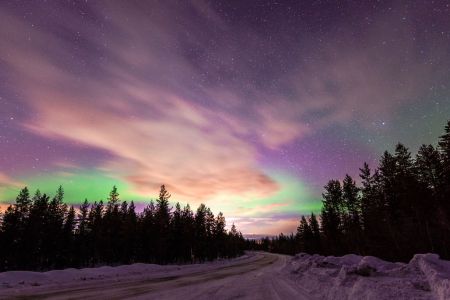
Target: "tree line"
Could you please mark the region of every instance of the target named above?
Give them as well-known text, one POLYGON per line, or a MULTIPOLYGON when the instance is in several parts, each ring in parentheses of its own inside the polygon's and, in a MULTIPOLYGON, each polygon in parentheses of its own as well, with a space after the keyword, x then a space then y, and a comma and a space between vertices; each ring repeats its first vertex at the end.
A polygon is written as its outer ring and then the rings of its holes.
POLYGON ((156 202, 152 200, 142 213, 137 213, 133 202, 120 201, 117 188, 113 187, 105 204, 101 201, 90 204, 87 200, 77 209, 64 203, 64 191, 60 185, 53 199, 37 190, 33 197, 26 187, 21 190, 14 203, 7 208, 1 219, 0 234, 0 271, 13 270, 44 270, 71 267, 84 267, 108 264, 127 264, 136 262, 153 263, 189 263, 237 256, 243 253, 244 241, 242 235, 233 224, 229 233, 225 228, 225 216, 220 212, 216 217, 209 208, 202 203, 194 214, 189 204, 182 208, 178 202, 173 209, 169 203, 170 195, 163 184, 156 202))
POLYGON ((332 179, 324 186, 323 205, 319 219, 313 213, 308 217, 302 216, 296 234, 286 235, 282 234, 272 239, 266 238, 259 241, 247 241, 247 248, 264 250, 288 254, 302 252, 329 255, 340 255, 351 253, 376 256, 389 260, 407 261, 416 253, 436 252, 443 258, 450 259, 450 121, 448 121, 443 135, 439 138, 437 146, 423 144, 414 158, 409 150, 402 144, 397 144, 394 153, 384 152, 377 168, 371 170, 366 162, 360 170, 360 185, 348 174, 342 181, 332 179))

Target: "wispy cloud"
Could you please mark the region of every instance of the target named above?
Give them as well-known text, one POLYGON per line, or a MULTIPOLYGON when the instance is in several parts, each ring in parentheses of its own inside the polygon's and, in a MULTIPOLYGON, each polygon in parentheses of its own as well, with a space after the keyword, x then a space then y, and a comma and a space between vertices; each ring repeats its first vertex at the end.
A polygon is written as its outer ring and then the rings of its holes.
MULTIPOLYGON (((143 79, 133 67, 142 64, 151 70, 153 62, 149 57, 152 52, 147 52, 141 47, 135 52, 123 48, 124 41, 115 43, 112 54, 116 59, 109 62, 100 79, 79 77, 69 69, 59 66, 55 54, 64 52, 65 44, 57 45, 56 37, 50 34, 36 32, 32 35, 35 42, 12 35, 5 34, 9 39, 1 49, 6 55, 9 66, 21 79, 20 83, 27 92, 28 104, 36 111, 36 117, 24 124, 29 129, 42 135, 73 140, 109 151, 116 157, 98 167, 106 172, 120 176, 132 184, 140 194, 153 193, 161 183, 166 183, 174 194, 191 199, 205 199, 216 194, 233 194, 250 191, 262 195, 271 194, 278 186, 255 165, 256 150, 224 127, 217 126, 216 112, 201 107, 163 88, 143 79), (25 54, 31 46, 33 54, 27 58, 25 54), (53 45, 51 53, 45 51, 46 45, 53 45), (119 67, 124 61, 129 71, 119 67)), ((4 33, 17 32, 19 36, 27 31, 21 21, 5 16, 8 21, 3 24, 4 33)), ((127 43, 138 42, 143 36, 139 35, 135 40, 132 35, 126 37, 127 43)))
POLYGON ((285 217, 276 216, 272 217, 247 217, 227 218, 227 225, 229 226, 234 223, 238 228, 245 228, 245 233, 250 234, 260 234, 277 235, 280 233, 288 233, 295 232, 295 228, 297 227, 299 221, 299 217, 285 217))
MULTIPOLYGON (((21 188, 25 186, 25 183, 24 183, 13 178, 12 178, 6 174, 0 172, 0 194, 1 194, 8 190, 21 188)), ((6 208, 10 205, 8 204, 0 203, 0 213, 6 210, 6 208)))
POLYGON ((0 190, 11 187, 23 187, 24 185, 25 184, 12 178, 6 174, 0 172, 0 190))

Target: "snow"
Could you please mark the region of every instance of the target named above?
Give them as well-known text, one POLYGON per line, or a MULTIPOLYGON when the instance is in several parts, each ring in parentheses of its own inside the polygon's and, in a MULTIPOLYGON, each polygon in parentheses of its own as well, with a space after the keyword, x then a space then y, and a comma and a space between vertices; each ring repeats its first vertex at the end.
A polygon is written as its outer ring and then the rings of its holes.
POLYGON ((30 286, 40 286, 54 284, 60 284, 78 281, 95 280, 116 277, 120 277, 134 275, 141 275, 147 273, 153 273, 157 272, 163 268, 162 266, 149 264, 134 264, 132 265, 127 265, 114 267, 104 266, 97 268, 74 269, 56 270, 45 272, 15 271, 0 273, 0 290, 3 288, 14 288, 30 286))
POLYGON ((341 257, 299 254, 293 257, 259 252, 251 252, 237 259, 216 261, 203 264, 177 265, 132 264, 113 267, 107 266, 95 268, 57 270, 45 272, 12 271, 0 273, 0 298, 5 297, 34 296, 65 298, 69 294, 73 297, 83 299, 88 298, 129 297, 139 299, 178 299, 191 295, 187 299, 230 299, 238 297, 245 299, 406 299, 450 299, 450 262, 441 259, 435 254, 418 254, 408 263, 397 263, 387 262, 375 257, 349 254, 341 257))
POLYGON ((417 254, 408 264, 387 262, 375 257, 367 256, 347 255, 340 257, 313 255, 301 253, 291 259, 283 271, 289 279, 295 282, 298 287, 321 299, 450 299, 450 261, 441 260, 437 254, 417 254))
POLYGON ((72 268, 61 270, 55 270, 44 272, 22 271, 11 271, 0 273, 0 295, 6 291, 11 290, 16 292, 24 289, 36 287, 52 287, 66 285, 74 286, 83 284, 87 282, 112 280, 117 281, 129 281, 141 279, 163 278, 170 276, 183 274, 216 268, 225 265, 232 265, 246 259, 255 259, 244 255, 238 258, 227 260, 218 260, 201 264, 177 265, 162 265, 138 263, 129 265, 111 266, 104 266, 93 268, 88 268, 76 269, 72 268))

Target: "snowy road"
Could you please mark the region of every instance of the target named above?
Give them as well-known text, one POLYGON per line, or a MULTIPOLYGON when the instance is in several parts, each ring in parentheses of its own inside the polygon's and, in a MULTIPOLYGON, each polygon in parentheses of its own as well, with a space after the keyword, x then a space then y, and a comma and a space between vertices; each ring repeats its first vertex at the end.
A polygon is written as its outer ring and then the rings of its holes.
POLYGON ((204 268, 189 268, 181 267, 176 271, 157 277, 114 280, 114 279, 48 287, 40 287, 25 289, 2 297, 0 291, 0 298, 13 299, 139 299, 181 299, 185 300, 192 299, 314 299, 309 295, 303 292, 280 272, 287 262, 288 257, 281 255, 262 253, 253 253, 246 258, 227 265, 211 265, 204 268))

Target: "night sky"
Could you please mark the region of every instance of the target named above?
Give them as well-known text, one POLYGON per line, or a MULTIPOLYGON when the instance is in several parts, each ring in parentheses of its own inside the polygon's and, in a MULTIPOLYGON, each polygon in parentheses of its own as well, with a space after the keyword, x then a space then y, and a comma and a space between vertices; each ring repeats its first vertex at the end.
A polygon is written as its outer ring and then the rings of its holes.
POLYGON ((117 184, 122 200, 136 200, 141 207, 157 195, 160 185, 165 183, 174 200, 195 207, 203 201, 215 212, 223 211, 229 224, 234 221, 243 233, 269 234, 295 231, 300 215, 320 211, 322 186, 330 179, 343 177, 347 173, 355 177, 365 160, 373 167, 384 150, 392 150, 399 140, 415 152, 422 143, 436 143, 450 114, 450 1, 420 1, 186 1, 0 1, 0 203, 12 202, 19 188, 26 186, 52 194, 61 183, 65 189, 67 203, 78 204, 87 197, 90 201, 106 199, 112 186, 117 184))

